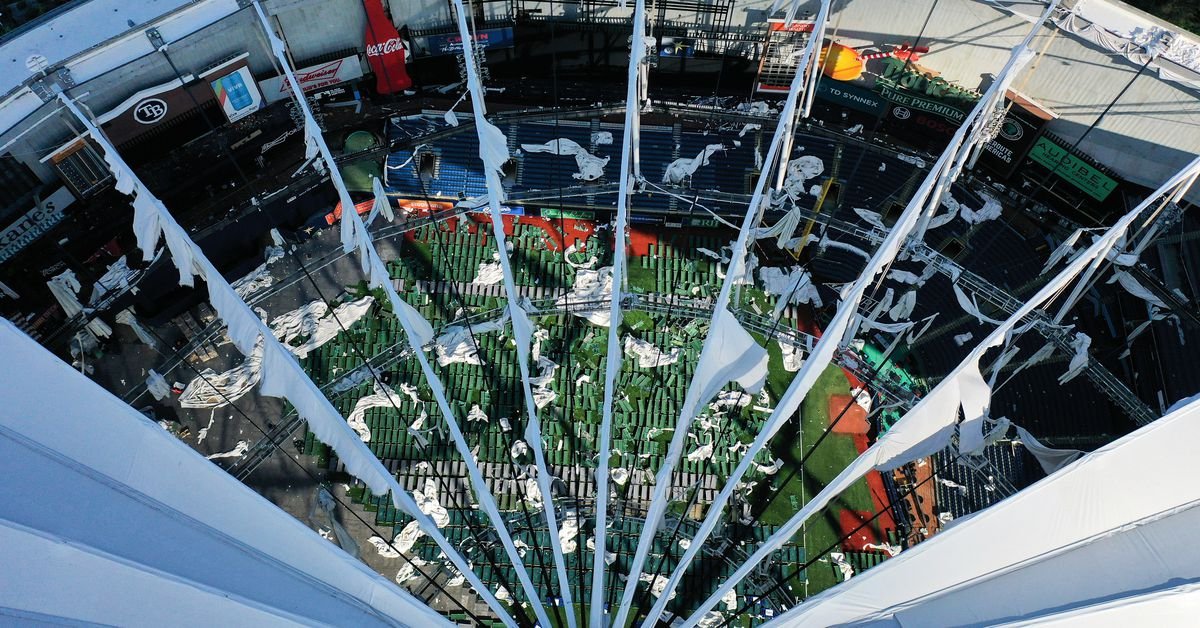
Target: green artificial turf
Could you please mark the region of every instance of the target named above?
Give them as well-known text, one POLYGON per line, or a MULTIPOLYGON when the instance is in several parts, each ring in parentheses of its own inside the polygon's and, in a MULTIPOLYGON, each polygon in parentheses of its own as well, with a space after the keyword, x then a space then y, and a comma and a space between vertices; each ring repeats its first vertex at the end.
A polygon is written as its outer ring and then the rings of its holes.
MULTIPOLYGON (((773 478, 778 487, 778 494, 763 511, 761 522, 768 525, 781 525, 787 522, 796 511, 856 458, 858 453, 850 436, 834 433, 826 437, 807 460, 802 475, 794 473, 800 461, 829 425, 828 399, 832 395, 849 394, 850 386, 841 368, 831 364, 821 375, 801 405, 799 427, 795 418, 785 424, 771 442, 772 454, 784 461, 784 466, 773 478)), ((838 516, 842 509, 873 511, 873 503, 865 481, 858 481, 812 518, 805 526, 803 545, 810 556, 815 556, 836 542, 841 537, 838 516)), ((778 400, 790 384, 795 374, 783 369, 781 352, 777 342, 768 343, 769 367, 767 386, 773 400, 778 400)), ((835 584, 837 580, 832 569, 822 562, 807 569, 810 596, 835 584)), ((762 491, 760 504, 766 503, 770 494, 762 491)))

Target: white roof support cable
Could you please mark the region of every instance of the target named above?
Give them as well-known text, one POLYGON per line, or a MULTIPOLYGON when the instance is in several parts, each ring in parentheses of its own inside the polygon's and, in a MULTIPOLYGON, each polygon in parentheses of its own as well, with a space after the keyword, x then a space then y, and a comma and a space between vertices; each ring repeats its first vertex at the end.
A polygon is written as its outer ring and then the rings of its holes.
MULTIPOLYGON (((797 118, 808 118, 808 109, 805 105, 809 100, 809 91, 815 88, 816 83, 811 74, 818 68, 825 25, 828 19, 829 3, 822 3, 822 7, 818 12, 814 26, 797 67, 797 77, 803 76, 804 86, 800 88, 800 103, 786 120, 781 117, 779 124, 787 125, 782 137, 782 143, 775 182, 772 188, 777 192, 781 190, 786 178, 788 163, 791 155, 797 118), (818 27, 821 34, 817 34, 818 27)), ((769 169, 771 162, 766 160, 763 165, 769 169)), ((796 10, 794 5, 791 10, 796 10)))
POLYGON ((964 121, 960 131, 970 127, 970 133, 965 139, 955 135, 958 146, 949 167, 938 184, 931 200, 929 210, 921 218, 913 234, 913 240, 923 241, 928 225, 940 203, 942 196, 960 173, 976 144, 981 144, 982 134, 996 103, 1002 100, 1008 87, 1017 75, 1034 56, 1029 47, 1033 39, 1058 7, 1059 0, 1052 0, 1021 42, 1013 49, 1007 62, 971 112, 971 116, 964 121))
POLYGON ((1196 587, 1200 548, 1176 540, 1194 530, 1200 517, 1200 489, 1194 481, 1194 444, 1200 436, 1200 399, 1184 399, 1158 420, 1093 452, 1005 500, 979 512, 843 584, 810 598, 768 624, 774 627, 817 627, 851 625, 1045 625, 1046 618, 1065 613, 1061 626, 1195 625, 1196 601, 1167 620, 1142 608, 1127 608, 1127 617, 1102 617, 1096 607, 1124 606, 1148 593, 1182 583, 1196 587), (1046 514, 1053 513, 1054 525, 1046 525, 1046 514), (1104 573, 1104 578, 1086 577, 1093 573, 1104 573), (1122 499, 1103 499, 1108 495, 1121 495, 1122 499))
POLYGON ((621 293, 624 288, 627 266, 626 255, 631 173, 637 142, 637 128, 640 124, 639 87, 645 48, 640 42, 645 33, 644 0, 636 0, 633 16, 633 36, 631 43, 619 178, 612 269, 612 295, 606 357, 602 417, 599 436, 599 455, 596 476, 596 490, 592 586, 588 624, 594 628, 603 628, 606 585, 606 570, 609 482, 615 383, 621 369, 623 358, 619 329, 622 320, 621 293))
POLYGON ((510 626, 516 626, 505 609, 472 571, 464 558, 375 456, 323 394, 294 357, 275 337, 268 327, 234 290, 160 201, 154 197, 123 160, 109 140, 63 92, 59 97, 97 143, 116 179, 116 189, 133 197, 135 234, 145 256, 152 256, 160 237, 164 238, 175 264, 181 270, 180 285, 192 285, 197 273, 204 279, 208 287, 210 301, 228 327, 228 334, 239 351, 248 357, 261 341, 263 356, 262 394, 287 399, 305 419, 316 437, 333 448, 352 475, 365 483, 375 495, 391 492, 395 506, 414 518, 423 532, 429 535, 468 580, 492 610, 510 626))
MULTIPOLYGON (((473 115, 478 136, 480 156, 484 166, 490 215, 507 297, 507 308, 511 319, 526 408, 525 441, 532 449, 537 470, 537 482, 546 518, 556 574, 569 628, 576 627, 574 607, 551 489, 551 474, 546 464, 542 433, 530 380, 529 358, 531 350, 532 325, 521 303, 521 297, 517 290, 505 233, 501 204, 504 199, 504 190, 499 175, 501 167, 510 158, 504 134, 485 118, 486 108, 484 90, 476 63, 473 40, 466 21, 466 13, 461 0, 453 0, 462 46, 473 115)), ((517 569, 526 594, 543 626, 552 626, 535 587, 522 566, 517 569)))
MULTIPOLYGON (((342 204, 341 235, 344 252, 358 247, 363 269, 369 274, 371 286, 384 289, 434 395, 459 454, 463 457, 478 503, 490 520, 539 619, 544 625, 549 625, 541 602, 484 477, 460 427, 446 396, 444 387, 425 355, 423 345, 432 339, 432 328, 418 312, 399 297, 356 209, 350 198, 332 155, 317 126, 287 56, 284 43, 274 34, 260 5, 256 0, 254 4, 275 56, 284 69, 286 78, 305 116, 306 136, 310 152, 314 148, 326 163, 342 204)), ((494 599, 494 595, 468 567, 456 565, 482 595, 494 599)), ((509 615, 501 608, 495 611, 503 618, 509 615)))
POLYGON ((948 445, 957 427, 959 434, 961 451, 970 452, 983 442, 982 428, 990 403, 991 391, 981 374, 979 363, 988 350, 1005 344, 1013 330, 1024 318, 1058 294, 1095 259, 1103 259, 1104 253, 1125 234, 1130 224, 1159 197, 1200 170, 1200 158, 1196 158, 1192 163, 1110 228, 1083 253, 1074 259, 1010 317, 983 339, 962 362, 873 445, 857 458, 774 534, 703 603, 686 622, 685 626, 693 626, 763 560, 794 536, 808 519, 844 490, 871 470, 891 470, 913 460, 933 454, 948 445), (965 417, 962 424, 956 423, 960 406, 965 417))
MULTIPOLYGON (((690 428, 699 407, 728 382, 739 378, 729 374, 697 368, 690 382, 668 451, 656 476, 654 490, 636 552, 633 558, 614 624, 624 626, 638 586, 643 567, 666 509, 675 468, 682 456, 690 428)), ((749 237, 754 230, 762 204, 769 201, 768 184, 772 177, 770 167, 779 157, 784 138, 790 130, 786 121, 794 115, 805 78, 803 72, 796 72, 782 110, 758 180, 730 256, 730 261, 722 287, 714 305, 709 334, 706 338, 699 360, 702 365, 723 359, 723 352, 737 347, 735 339, 715 332, 723 327, 720 323, 727 323, 735 333, 744 331, 728 311, 734 281, 743 273, 749 237)), ((817 20, 826 20, 829 10, 830 0, 823 0, 817 20)), ((659 596, 659 604, 671 597, 668 590, 659 596)), ((653 626, 653 616, 646 621, 653 626)), ((751 342, 756 350, 762 348, 751 342)))
MULTIPOLYGON (((703 543, 715 528, 736 485, 750 468, 755 457, 797 409, 826 366, 830 363, 838 345, 845 340, 856 317, 857 308, 867 288, 875 278, 893 259, 920 218, 936 210, 940 192, 947 183, 954 159, 960 155, 963 142, 974 125, 979 123, 984 104, 981 99, 935 164, 891 231, 869 262, 857 281, 843 292, 842 301, 833 319, 777 404, 774 410, 709 508, 708 514, 680 561, 655 609, 660 613, 666 607, 663 601, 680 581, 686 568, 702 548, 703 543)), ((1010 70, 1018 54, 1015 50, 1005 71, 1010 70)), ((999 88, 1000 78, 992 87, 999 88)), ((731 265, 739 260, 732 258, 731 265)))

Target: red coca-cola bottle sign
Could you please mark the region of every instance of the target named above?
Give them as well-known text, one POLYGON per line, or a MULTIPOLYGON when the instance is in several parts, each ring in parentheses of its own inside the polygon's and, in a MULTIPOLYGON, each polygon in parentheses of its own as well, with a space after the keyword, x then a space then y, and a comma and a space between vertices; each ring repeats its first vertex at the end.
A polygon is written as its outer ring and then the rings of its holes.
POLYGON ((406 70, 406 50, 396 28, 384 11, 381 0, 364 0, 368 21, 365 31, 366 53, 369 64, 376 77, 376 89, 379 94, 390 94, 410 88, 413 83, 406 70))

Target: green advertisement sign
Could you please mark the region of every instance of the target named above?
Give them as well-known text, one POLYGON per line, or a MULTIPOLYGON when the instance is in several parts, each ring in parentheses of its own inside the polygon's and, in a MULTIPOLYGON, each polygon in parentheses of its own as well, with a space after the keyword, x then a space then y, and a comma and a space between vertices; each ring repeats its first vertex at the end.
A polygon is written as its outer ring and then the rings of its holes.
POLYGON ((872 91, 849 84, 826 79, 818 82, 816 93, 817 98, 858 111, 877 116, 882 114, 887 107, 888 102, 872 91))
POLYGON ((1065 148, 1059 146, 1046 137, 1042 137, 1034 145, 1029 154, 1029 158, 1052 171, 1056 175, 1098 201, 1103 201, 1117 187, 1117 182, 1081 159, 1073 155, 1065 148))
POLYGON ((581 210, 562 210, 554 208, 541 208, 541 216, 544 218, 585 220, 590 221, 595 219, 594 212, 581 210))
POLYGON ((908 92, 902 91, 880 82, 878 86, 880 95, 897 105, 911 109, 938 115, 960 124, 965 120, 967 113, 955 106, 936 100, 920 97, 908 92))

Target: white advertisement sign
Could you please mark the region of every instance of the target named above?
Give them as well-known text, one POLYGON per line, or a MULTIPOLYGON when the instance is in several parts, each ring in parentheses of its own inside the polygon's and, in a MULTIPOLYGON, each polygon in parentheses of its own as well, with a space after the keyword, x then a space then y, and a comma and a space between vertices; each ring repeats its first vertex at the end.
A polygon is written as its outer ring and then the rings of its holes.
POLYGON ((253 78, 248 68, 243 66, 221 77, 211 81, 211 85, 220 104, 228 120, 233 122, 259 110, 263 105, 263 99, 253 78))
MULTIPOLYGON (((359 78, 363 76, 361 64, 357 55, 353 55, 332 61, 296 70, 296 76, 304 92, 308 93, 359 78)), ((284 78, 280 76, 264 80, 260 84, 267 103, 272 103, 287 97, 290 92, 290 88, 284 78)))

